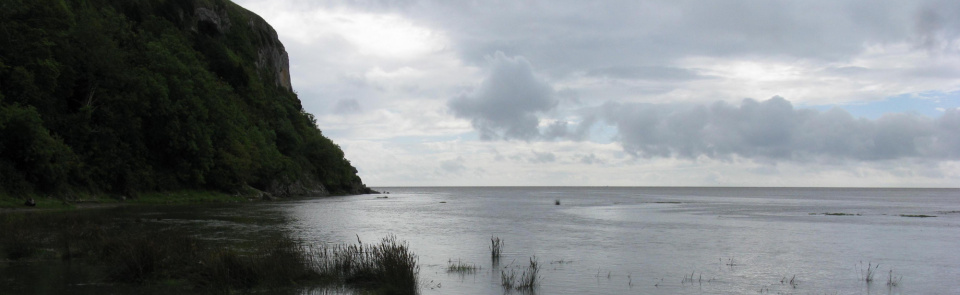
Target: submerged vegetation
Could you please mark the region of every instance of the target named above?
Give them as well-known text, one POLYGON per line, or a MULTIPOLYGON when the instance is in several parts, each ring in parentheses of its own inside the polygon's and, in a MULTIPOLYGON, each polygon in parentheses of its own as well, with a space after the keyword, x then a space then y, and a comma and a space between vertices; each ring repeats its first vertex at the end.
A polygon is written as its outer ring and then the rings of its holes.
POLYGON ((449 273, 468 274, 472 274, 481 268, 474 264, 470 264, 464 263, 459 259, 455 262, 451 260, 448 261, 447 272, 449 273))
POLYGON ((858 263, 857 268, 859 272, 859 279, 869 284, 873 282, 875 276, 880 265, 873 265, 871 261, 866 267, 862 266, 862 261, 858 263))
POLYGON ((278 197, 302 193, 357 193, 366 191, 354 168, 337 145, 323 135, 290 86, 285 51, 274 30, 258 16, 227 0, 141 1, 109 0, 8 0, 0 11, 0 173, 0 204, 9 207, 30 198, 45 197, 74 200, 89 194, 136 198, 146 193, 185 190, 217 191, 234 194, 249 187, 278 197))
POLYGON ((137 219, 129 220, 68 213, 46 213, 1 214, 0 222, 0 259, 54 263, 65 261, 87 264, 90 270, 99 272, 105 282, 142 285, 173 284, 183 288, 220 291, 251 290, 296 284, 305 285, 331 285, 346 286, 386 294, 416 294, 418 289, 418 273, 417 256, 411 252, 407 244, 389 235, 377 244, 361 244, 311 247, 282 236, 241 245, 218 242, 198 238, 177 230, 147 230, 145 223, 137 219))
POLYGON ((501 284, 503 288, 507 290, 530 291, 534 291, 539 285, 541 280, 539 275, 540 267, 536 257, 534 256, 529 259, 529 264, 521 273, 518 277, 515 269, 503 270, 501 272, 501 284))
POLYGON ((503 246, 503 242, 499 237, 493 236, 495 237, 491 237, 491 244, 490 248, 491 252, 491 256, 492 260, 496 261, 500 259, 502 251, 503 246))

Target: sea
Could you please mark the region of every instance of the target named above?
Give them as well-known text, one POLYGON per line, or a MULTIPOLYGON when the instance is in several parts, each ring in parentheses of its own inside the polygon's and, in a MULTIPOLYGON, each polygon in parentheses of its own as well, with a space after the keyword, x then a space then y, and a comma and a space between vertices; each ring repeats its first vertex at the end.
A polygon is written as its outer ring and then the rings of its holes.
MULTIPOLYGON (((375 243, 388 235, 406 243, 418 257, 421 294, 960 294, 960 189, 868 188, 742 188, 720 187, 377 187, 381 194, 309 198, 284 201, 200 206, 166 206, 137 211, 146 220, 190 230, 207 239, 257 239, 281 233, 308 244, 375 243), (537 284, 532 290, 503 287, 504 276, 529 272, 531 260, 537 262, 537 284), (491 256, 492 238, 502 241, 502 253, 498 260, 491 256), (872 280, 866 281, 868 269, 872 280)), ((306 294, 352 293, 348 290, 305 289, 293 293, 306 294)))

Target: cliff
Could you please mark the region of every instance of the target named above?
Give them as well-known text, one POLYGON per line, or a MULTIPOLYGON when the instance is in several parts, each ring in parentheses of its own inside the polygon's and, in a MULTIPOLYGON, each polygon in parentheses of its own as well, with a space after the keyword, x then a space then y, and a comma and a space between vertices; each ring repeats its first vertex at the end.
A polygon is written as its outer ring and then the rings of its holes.
POLYGON ((90 192, 136 197, 138 193, 187 189, 205 189, 232 192, 258 190, 277 197, 294 195, 369 192, 339 147, 323 135, 311 114, 305 113, 290 81, 288 56, 274 29, 259 16, 227 0, 3 0, 0 11, 0 195, 23 196, 46 194, 70 199, 90 192))

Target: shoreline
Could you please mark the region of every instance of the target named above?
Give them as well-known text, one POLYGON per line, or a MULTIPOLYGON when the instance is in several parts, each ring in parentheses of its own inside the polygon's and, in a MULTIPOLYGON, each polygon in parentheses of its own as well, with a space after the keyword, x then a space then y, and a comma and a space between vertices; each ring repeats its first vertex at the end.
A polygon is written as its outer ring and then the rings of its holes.
POLYGON ((70 201, 51 197, 34 197, 37 203, 36 207, 30 207, 23 204, 24 200, 14 197, 0 196, 0 213, 15 212, 39 212, 105 209, 125 206, 148 205, 182 205, 215 204, 293 200, 301 199, 374 194, 382 194, 369 188, 367 193, 307 194, 297 195, 286 197, 273 197, 261 191, 231 194, 209 190, 190 190, 144 193, 135 198, 128 198, 119 199, 104 195, 99 195, 88 198, 70 201))

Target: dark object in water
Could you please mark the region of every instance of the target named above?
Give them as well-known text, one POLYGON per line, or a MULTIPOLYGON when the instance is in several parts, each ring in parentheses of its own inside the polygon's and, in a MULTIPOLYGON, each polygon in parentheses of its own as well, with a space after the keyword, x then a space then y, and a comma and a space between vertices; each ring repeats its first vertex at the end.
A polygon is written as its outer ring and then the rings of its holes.
POLYGON ((555 205, 560 205, 561 204, 559 200, 555 200, 555 205))
POLYGON ((24 204, 25 206, 34 207, 36 206, 36 203, 34 199, 33 198, 29 198, 24 204))

